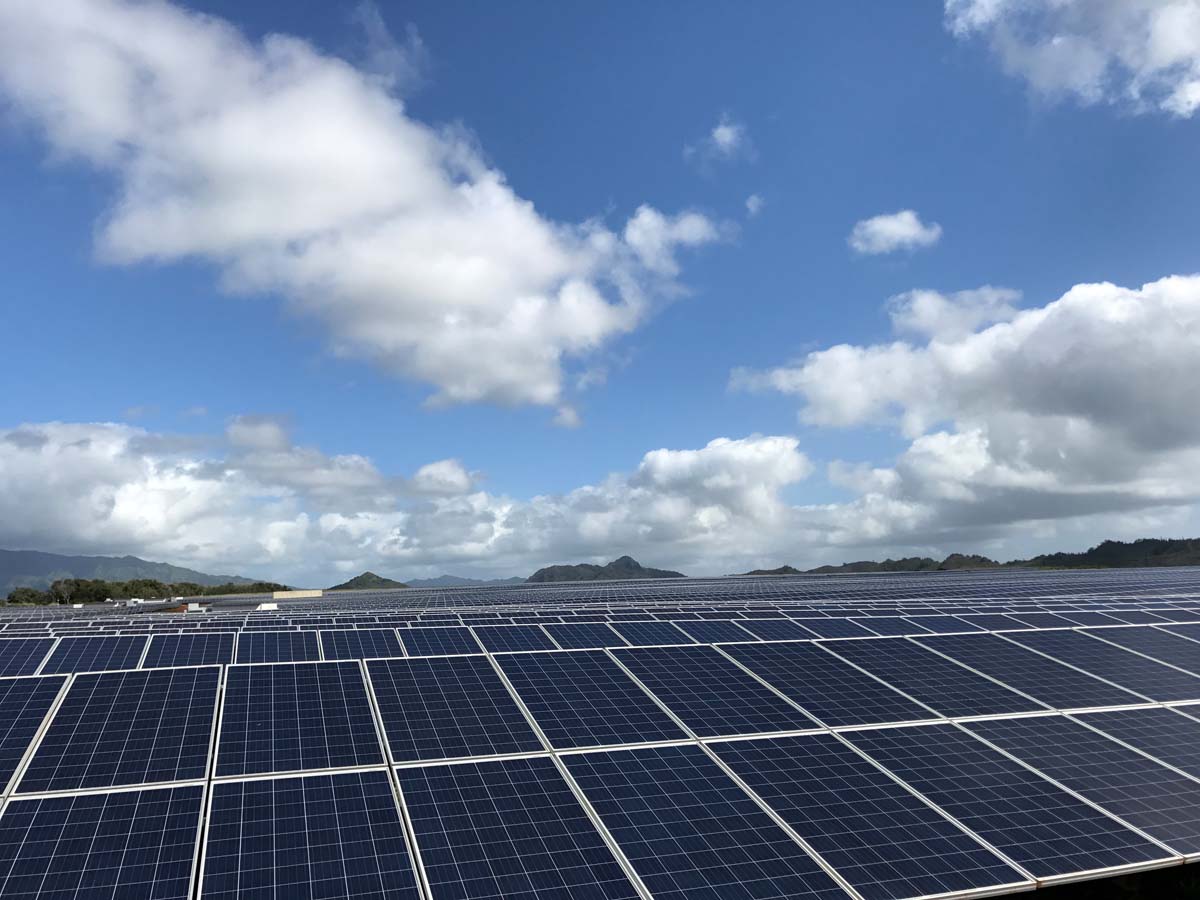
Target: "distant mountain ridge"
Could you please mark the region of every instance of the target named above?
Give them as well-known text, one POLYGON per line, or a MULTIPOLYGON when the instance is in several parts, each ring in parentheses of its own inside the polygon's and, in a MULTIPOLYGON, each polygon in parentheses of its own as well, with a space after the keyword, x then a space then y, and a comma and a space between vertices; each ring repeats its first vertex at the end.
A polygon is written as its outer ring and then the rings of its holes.
POLYGON ((57 580, 67 578, 98 579, 109 581, 128 581, 136 579, 150 579, 167 583, 189 582, 209 586, 254 583, 255 579, 226 575, 213 575, 165 563, 148 561, 136 557, 72 556, 36 551, 0 549, 0 597, 6 596, 13 588, 24 587, 44 589, 57 580))
POLYGON ((445 574, 433 578, 409 580, 408 585, 413 588, 468 587, 476 587, 506 585, 525 583, 527 579, 519 576, 502 579, 478 579, 445 574))
POLYGON ((537 571, 526 580, 530 583, 573 581, 623 580, 658 578, 679 578, 686 577, 680 572, 644 567, 627 554, 602 566, 592 564, 556 565, 545 567, 537 571))
POLYGON ((367 571, 343 583, 326 589, 331 591, 350 590, 366 590, 405 589, 410 585, 380 576, 372 572, 367 571))

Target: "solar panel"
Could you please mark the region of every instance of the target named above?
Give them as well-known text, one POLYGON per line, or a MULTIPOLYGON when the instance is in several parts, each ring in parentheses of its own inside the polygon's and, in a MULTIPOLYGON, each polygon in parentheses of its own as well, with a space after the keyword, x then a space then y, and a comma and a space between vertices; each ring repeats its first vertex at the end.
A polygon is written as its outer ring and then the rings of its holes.
POLYGON ((66 680, 63 676, 49 677, 0 679, 0 792, 6 790, 10 781, 66 680))
POLYGON ((613 629, 635 646, 676 645, 696 643, 693 639, 668 622, 646 622, 613 622, 613 629))
POLYGON ((1200 678, 1191 675, 1076 631, 1032 631, 1013 634, 1011 638, 1024 645, 1108 680, 1148 698, 1162 701, 1200 699, 1200 678))
POLYGON ((685 621, 672 623, 683 632, 701 643, 716 643, 754 641, 756 637, 730 621, 708 620, 689 622, 685 621))
POLYGON ((914 620, 901 617, 885 617, 881 616, 849 620, 874 634, 886 636, 898 636, 928 633, 928 630, 916 624, 914 620))
POLYGON ((0 640, 0 677, 31 675, 36 673, 39 667, 54 644, 54 638, 27 638, 25 639, 10 639, 0 640))
POLYGON ((1086 634, 1162 661, 1196 674, 1200 674, 1200 642, 1195 642, 1156 628, 1142 627, 1110 628, 1087 630, 1086 634))
POLYGON ((393 761, 429 760, 540 751, 544 748, 514 699, 487 659, 480 655, 398 660, 373 660, 367 665, 393 761))
POLYGON ((761 643, 727 646, 724 651, 797 703, 811 716, 830 726, 910 721, 934 718, 934 713, 811 643, 761 643))
POLYGON ((907 617, 909 621, 918 624, 923 628, 935 634, 945 634, 984 631, 982 627, 959 617, 947 615, 923 615, 907 617))
POLYGON ((360 667, 355 662, 333 662, 238 666, 228 668, 216 765, 217 776, 340 768, 384 763, 360 667))
POLYGON ((205 900, 242 900, 246 898, 334 898, 419 900, 420 894, 394 794, 385 771, 360 772, 215 783, 204 858, 203 893, 205 900))
POLYGON ((864 898, 883 900, 1014 885, 1028 880, 992 852, 831 735, 816 734, 763 740, 731 742, 711 745, 714 752, 851 884, 864 898))
POLYGON ((647 688, 659 698, 693 733, 704 737, 806 729, 816 727, 814 721, 713 648, 705 646, 681 646, 675 647, 641 648, 614 651, 617 658, 647 688))
POLYGON ((404 653, 394 629, 355 629, 344 630, 320 631, 320 637, 323 657, 327 660, 359 659, 401 657, 404 653))
POLYGON ((810 639, 813 635, 798 624, 788 619, 759 619, 739 622, 739 626, 758 638, 769 641, 810 639))
POLYGON ((291 662, 316 661, 321 659, 320 649, 316 632, 284 631, 243 631, 237 637, 237 663, 291 662))
POLYGON ((478 640, 488 652, 518 651, 555 649, 556 645, 538 625, 514 625, 512 626, 475 626, 473 629, 478 640))
POLYGON ((1200 852, 1200 783, 1177 773, 1063 716, 1050 716, 966 723, 965 727, 1172 848, 1181 854, 1200 852))
POLYGON ((398 633, 406 651, 409 656, 427 656, 479 653, 483 650, 468 627, 424 627, 400 629, 398 633))
POLYGON ((57 900, 127 900, 134 897, 149 900, 185 900, 189 897, 203 794, 201 785, 162 789, 10 800, 0 818, 0 897, 57 900))
POLYGON ((200 779, 206 776, 220 675, 218 667, 111 672, 79 675, 73 680, 17 787, 23 793, 86 789, 200 779))
POLYGON ((151 638, 150 645, 141 666, 145 669, 153 668, 228 664, 232 662, 235 636, 231 633, 158 635, 151 638))
POLYGON ((1107 868, 1172 858, 1165 849, 993 749, 966 732, 949 724, 846 732, 844 737, 1038 878, 1060 877, 1107 868))
POLYGON ((137 636, 123 636, 97 637, 63 637, 42 667, 40 674, 54 674, 126 669, 132 669, 137 667, 147 643, 148 638, 137 636))
POLYGON ((626 646, 627 642, 604 623, 573 623, 571 624, 548 624, 543 627, 560 647, 567 649, 585 649, 626 646))
POLYGON ((1144 702, 1143 698, 994 635, 993 634, 934 636, 915 638, 920 644, 945 654, 1011 687, 1058 709, 1071 709, 1136 704, 1144 702))
POLYGON ((854 663, 948 717, 1012 713, 1047 709, 1044 705, 985 678, 904 638, 888 638, 868 641, 839 641, 826 644, 824 648, 854 663))
POLYGON ((1200 722, 1167 708, 1144 708, 1083 714, 1075 717, 1099 730, 1195 777, 1200 777, 1200 722))
POLYGON ((807 618, 799 620, 799 624, 819 637, 832 638, 857 637, 870 637, 874 633, 859 624, 844 618, 807 618))
POLYGON ((554 897, 602 900, 638 900, 639 895, 553 762, 545 756, 497 761, 399 769, 398 776, 432 895, 439 900, 543 900, 554 897))
POLYGON ((618 844, 654 897, 687 900, 718 900, 725 897, 782 898, 796 897, 845 898, 844 890, 698 746, 670 746, 564 756, 564 763, 618 844))
POLYGON ((551 744, 557 748, 597 746, 686 738, 685 733, 620 668, 615 662, 602 651, 572 651, 555 653, 502 655, 496 660, 551 744))

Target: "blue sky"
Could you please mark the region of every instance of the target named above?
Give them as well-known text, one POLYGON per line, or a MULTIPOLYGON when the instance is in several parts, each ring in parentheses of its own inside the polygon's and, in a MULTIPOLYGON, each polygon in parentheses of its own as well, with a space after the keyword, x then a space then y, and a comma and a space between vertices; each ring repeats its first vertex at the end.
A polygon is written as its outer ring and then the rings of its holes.
MULTIPOLYGON (((1192 437, 1173 435, 1169 409, 1129 420, 1108 410, 1101 369, 1125 384, 1187 383, 1191 356, 1155 372, 1172 339, 1191 346, 1191 304, 1136 294, 1147 324, 1123 325, 1112 291, 1064 309, 1017 348, 963 370, 960 358, 1015 340, 1007 331, 1081 284, 1108 282, 1129 289, 1194 272, 1197 123, 1186 100, 1200 52, 1154 45, 1154 16, 1172 4, 1148 4, 1148 12, 1013 10, 1008 3, 888 4, 619 4, 551 9, 540 3, 195 3, 161 7, 149 27, 135 3, 73 0, 53 15, 15 4, 10 39, 60 57, 66 74, 50 76, 11 57, 0 74, 3 103, 0 242, 6 276, 0 430, 105 427, 116 449, 40 495, 14 481, 63 469, 59 434, 0 467, 0 512, 34 502, 60 511, 0 534, 0 544, 77 552, 131 552, 311 580, 362 567, 415 576, 445 570, 508 574, 532 563, 631 554, 700 569, 976 548, 1004 556, 1083 545, 1099 537, 1188 531, 1194 490, 1177 477, 1192 437), (360 282, 330 291, 353 253, 315 273, 289 257, 290 216, 276 201, 326 177, 336 186, 363 147, 373 162, 402 144, 315 124, 294 142, 331 142, 324 168, 266 188, 253 241, 238 234, 230 209, 168 246, 153 215, 112 244, 110 226, 140 204, 158 216, 160 199, 203 207, 206 193, 256 195, 273 162, 219 183, 227 157, 271 152, 256 142, 192 146, 189 130, 272 84, 205 77, 237 69, 211 55, 189 67, 169 61, 173 42, 215 33, 220 54, 270 68, 271 34, 306 42, 307 66, 353 66, 354 95, 383 103, 440 148, 463 147, 574 254, 582 222, 615 237, 622 260, 575 265, 614 309, 630 302, 606 280, 619 269, 642 297, 624 322, 562 337, 556 370, 484 387, 463 401, 430 407, 450 365, 487 373, 528 355, 519 341, 471 345, 414 371, 408 336, 382 350, 373 334, 396 301, 383 269, 369 298, 360 282), (81 47, 114 49, 140 32, 166 50, 131 66, 160 92, 148 112, 112 112, 129 99, 81 47), (936 291, 975 316, 966 334, 899 331, 893 315, 912 290, 936 291), (904 210, 940 236, 877 253, 856 252, 847 241, 856 223, 904 210), (652 261, 623 236, 644 204, 681 229, 652 261), (899 339, 918 354, 878 371, 820 355, 834 346, 885 347, 899 339), (356 458, 372 471, 353 497, 314 490, 312 473, 343 469, 356 458), (422 465, 454 459, 465 477, 460 491, 415 487, 422 465), (837 390, 872 390, 877 380, 925 386, 879 395, 866 412, 837 390), (1108 17, 1149 42, 1141 55, 1107 45, 1108 17), (978 314, 979 297, 953 294, 988 286, 1007 288, 1001 315, 978 314), (766 472, 743 464, 759 435, 781 438, 766 472), (1037 35, 1074 34, 1079 59, 1052 57, 1037 35), (589 485, 606 494, 602 528, 577 492, 589 485), (237 443, 238 422, 270 423, 266 442, 237 443), (927 375, 932 340, 960 361, 927 375), (736 453, 693 456, 719 437, 740 443, 736 453), (101 509, 87 527, 65 524, 80 507, 101 509), (737 135, 723 153, 713 132, 723 122, 737 135), (979 459, 960 472, 967 435, 979 459), (161 141, 162 122, 180 126, 179 140, 161 141)), ((521 281, 544 257, 506 245, 494 258, 506 271, 478 295, 494 311, 520 302, 504 278, 521 281)), ((311 233, 359 241, 362 215, 394 216, 365 190, 357 208, 329 213, 322 198, 311 233)), ((436 288, 407 287, 396 334, 441 328, 436 288)), ((440 251, 430 208, 412 226, 440 251)), ((302 79, 309 68, 280 66, 274 77, 302 79)), ((406 184, 395 205, 425 202, 406 184)), ((450 254, 466 270, 475 250, 450 254)), ((482 224, 485 241, 507 230, 482 224)), ((385 233, 371 252, 390 255, 385 233)))

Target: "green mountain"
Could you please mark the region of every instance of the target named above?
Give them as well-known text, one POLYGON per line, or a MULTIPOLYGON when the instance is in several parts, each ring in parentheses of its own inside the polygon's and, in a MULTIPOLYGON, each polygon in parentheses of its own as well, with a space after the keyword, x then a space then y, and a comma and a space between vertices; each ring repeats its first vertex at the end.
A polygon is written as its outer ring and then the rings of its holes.
POLYGON ((1000 567, 1000 563, 983 556, 953 553, 940 562, 929 557, 912 557, 879 561, 856 561, 835 566, 827 565, 803 571, 787 565, 775 569, 767 570, 762 569, 744 573, 748 575, 850 574, 897 572, 914 572, 994 568, 1000 567))
POLYGON ((478 579, 445 574, 433 578, 423 579, 412 579, 407 584, 413 588, 466 587, 475 587, 505 585, 525 583, 526 579, 521 577, 514 577, 503 579, 478 579))
POLYGON ((207 586, 226 584, 249 584, 254 580, 238 576, 213 575, 165 563, 147 561, 133 556, 113 557, 66 556, 38 551, 17 551, 0 549, 0 597, 6 596, 15 587, 47 588, 54 581, 67 578, 96 579, 114 582, 148 579, 166 583, 192 583, 207 586))
POLYGON ((1020 566, 1062 568, 1087 567, 1151 567, 1200 565, 1200 539, 1160 539, 1146 538, 1130 542, 1106 541, 1081 553, 1056 553, 1038 556, 1026 561, 1014 561, 1008 565, 1020 566))
POLYGON ((661 578, 678 578, 687 577, 678 572, 644 567, 630 556, 623 556, 603 566, 589 564, 567 565, 555 565, 540 569, 526 580, 531 583, 574 581, 619 580, 661 578))
POLYGON ((361 574, 341 584, 329 588, 330 591, 351 590, 372 590, 409 588, 407 584, 383 577, 369 571, 361 574))

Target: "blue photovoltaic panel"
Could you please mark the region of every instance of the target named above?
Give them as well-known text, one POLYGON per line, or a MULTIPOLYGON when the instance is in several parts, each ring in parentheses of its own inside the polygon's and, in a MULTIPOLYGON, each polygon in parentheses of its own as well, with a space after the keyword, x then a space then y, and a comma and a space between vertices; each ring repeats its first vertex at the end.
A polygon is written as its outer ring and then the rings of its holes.
POLYGON ((394 629, 357 629, 353 630, 320 631, 323 656, 327 660, 402 657, 404 653, 394 629))
POLYGON ((879 616, 874 617, 854 619, 850 620, 856 624, 878 635, 890 636, 897 636, 928 633, 927 630, 915 624, 913 620, 902 617, 889 617, 879 616))
POLYGON ((948 717, 1013 713, 1046 709, 1045 705, 1019 694, 903 638, 888 638, 869 641, 843 641, 826 643, 825 648, 852 662, 948 717))
POLYGON ((992 634, 919 637, 915 639, 921 644, 945 654, 997 680, 1058 709, 1069 709, 1136 704, 1144 702, 1142 697, 1114 686, 992 634))
POLYGON ((399 629, 398 633, 406 651, 409 656, 429 656, 480 653, 482 649, 468 627, 450 626, 448 627, 420 627, 399 629))
POLYGON ((216 665, 232 663, 234 644, 234 633, 212 633, 203 634, 158 635, 151 638, 150 646, 140 668, 146 669, 164 667, 216 665))
POLYGON ((551 623, 543 626, 557 644, 564 649, 585 649, 626 646, 627 642, 604 623, 585 623, 555 624, 551 623))
POLYGON ((90 637, 66 637, 60 641, 43 667, 41 674, 53 674, 128 669, 136 669, 149 638, 142 636, 132 636, 90 637))
POLYGON ((16 769, 40 727, 66 679, 62 676, 50 677, 0 679, 0 792, 6 789, 16 769))
POLYGON ((374 771, 215 784, 207 836, 202 894, 204 900, 234 900, 286 898, 353 898, 357 900, 418 900, 420 895, 395 798, 386 772, 374 771))
POLYGON ((28 675, 34 674, 54 643, 54 638, 42 638, 10 639, 0 640, 0 677, 28 675))
POLYGON ((1093 626, 1117 625, 1121 624, 1119 620, 1099 612, 1094 612, 1071 610, 1064 610, 1057 614, 1076 625, 1093 626))
POLYGON ((237 663, 290 662, 313 661, 321 659, 317 633, 313 631, 242 631, 237 638, 237 663))
POLYGON ((846 618, 806 618, 797 620, 803 627, 820 637, 831 638, 864 637, 872 637, 874 633, 860 625, 846 618))
POLYGON ((846 732, 843 736, 959 821, 1037 877, 1047 878, 1169 858, 1167 851, 953 725, 927 726, 846 732))
POLYGON ((1200 777, 1200 722, 1170 709, 1160 707, 1091 713, 1078 715, 1079 720, 1099 729, 1105 733, 1193 776, 1200 777))
POLYGON ((1110 610, 1105 614, 1121 622, 1128 624, 1151 624, 1164 623, 1168 620, 1161 616, 1151 612, 1140 610, 1110 610))
POLYGON ((1021 883, 1027 879, 993 853, 830 734, 711 744, 713 751, 867 900, 891 900, 1021 883))
POLYGON ((85 789, 199 779, 206 776, 220 674, 218 666, 84 674, 75 677, 17 788, 22 793, 85 789))
POLYGON ((0 897, 14 900, 184 900, 189 897, 203 794, 201 785, 170 788, 10 801, 0 819, 0 897))
POLYGON ((1009 616, 997 613, 989 614, 984 614, 968 614, 957 617, 989 631, 1008 631, 1024 629, 1028 627, 1009 616))
POLYGON ((964 726, 1074 791, 1183 854, 1200 852, 1200 784, 1063 716, 1050 716, 973 722, 964 726))
POLYGON ((512 626, 475 626, 473 629, 480 643, 490 652, 555 649, 556 645, 538 625, 514 625, 512 626))
POLYGON ((654 897, 684 900, 721 900, 725 898, 845 898, 845 893, 819 865, 710 758, 698 746, 674 746, 565 756, 563 761, 617 843, 654 897))
POLYGON ((369 701, 357 662, 331 662, 327 663, 238 666, 228 668, 216 768, 218 776, 352 767, 384 762, 369 701))
POLYGON ((693 639, 668 622, 659 622, 646 621, 642 622, 616 622, 611 626, 634 646, 679 645, 696 643, 693 639))
POLYGON ((1200 643, 1155 628, 1145 627, 1090 629, 1084 633, 1157 659, 1196 674, 1200 674, 1200 643))
POLYGON ((545 749, 497 673, 485 657, 481 655, 370 661, 368 669, 394 762, 480 756, 539 751, 545 749))
POLYGON ((602 651, 573 651, 554 653, 504 655, 496 658, 505 674, 553 746, 559 748, 598 746, 686 738, 685 734, 617 664, 602 651))
POLYGON ((743 642, 756 640, 755 636, 747 632, 731 621, 709 620, 673 622, 675 626, 699 642, 704 643, 743 642))
POLYGON ((812 634, 796 623, 788 619, 772 619, 746 620, 739 622, 739 626, 762 640, 776 641, 781 640, 804 640, 812 638, 812 634))
POLYGON ((402 793, 411 821, 434 900, 545 900, 549 898, 588 898, 592 900, 638 900, 639 895, 552 761, 545 757, 398 769, 402 793))
POLYGON ((696 734, 703 737, 797 730, 818 727, 813 720, 736 665, 714 648, 705 646, 682 646, 629 649, 614 651, 617 658, 647 688, 696 734))
POLYGON ((936 714, 912 701, 873 678, 811 643, 762 643, 727 646, 726 652, 797 703, 807 712, 824 723, 832 726, 910 721, 934 718, 936 714))
POLYGON ((906 617, 912 622, 919 625, 924 629, 932 633, 941 634, 968 632, 977 632, 985 630, 979 625, 973 624, 968 620, 948 615, 921 615, 906 617))
POLYGON ((1007 614, 1011 618, 1026 625, 1036 628, 1058 628, 1071 627, 1075 624, 1055 614, 1044 612, 1016 612, 1007 614))
POLYGON ((1200 641, 1200 622, 1185 624, 1178 624, 1162 626, 1165 631, 1196 641, 1200 641))
POLYGON ((1105 679, 1151 699, 1162 701, 1200 699, 1200 678, 1151 660, 1132 652, 1075 631, 1031 631, 1011 634, 1013 640, 1105 679))

